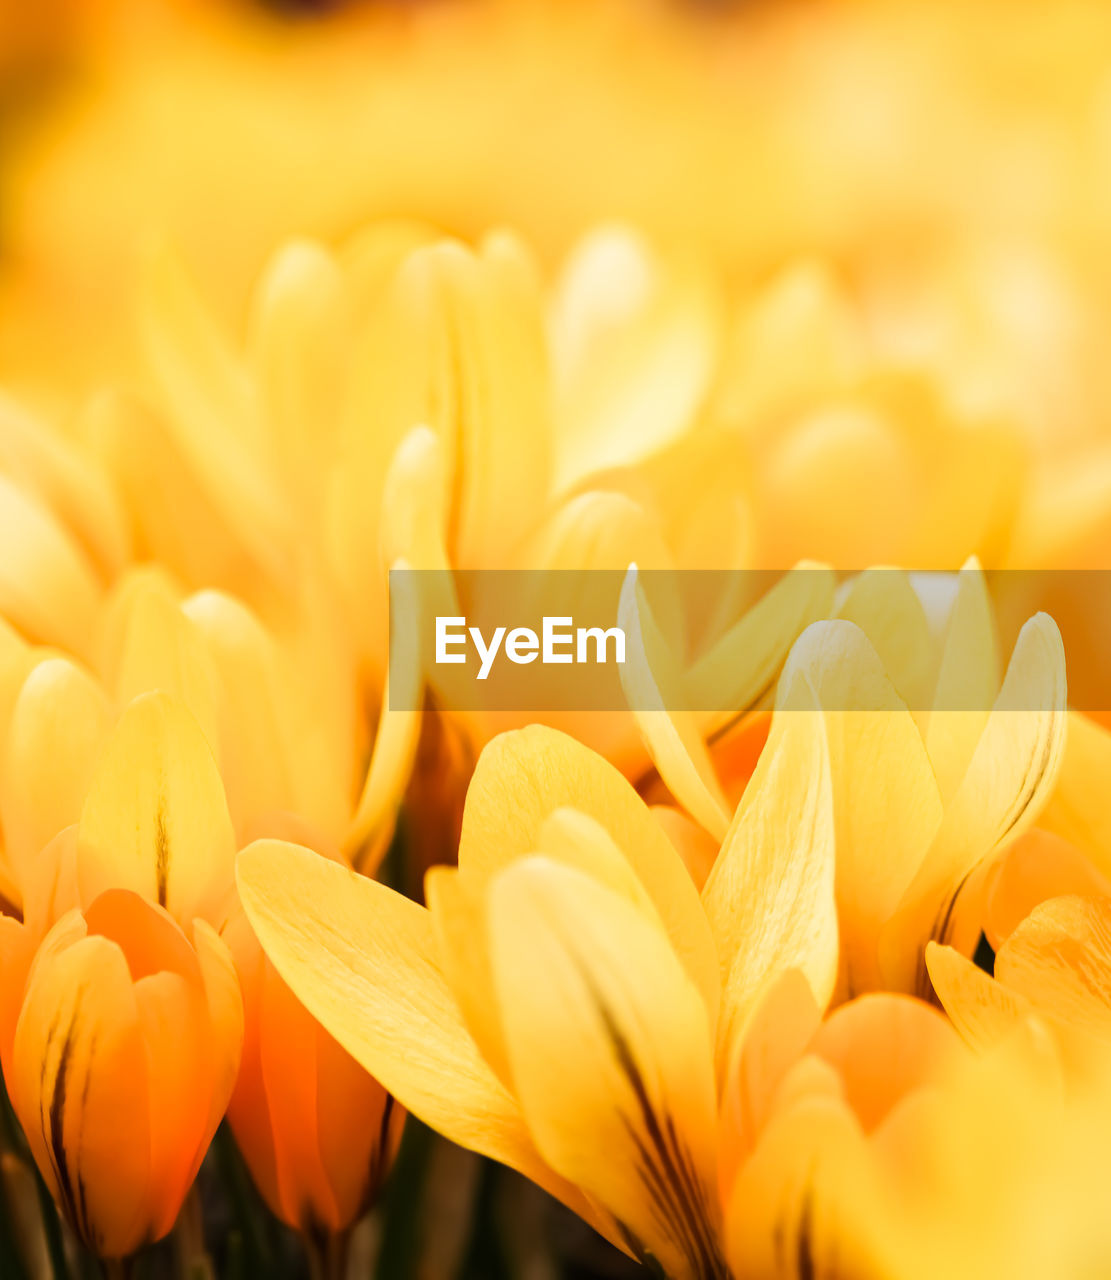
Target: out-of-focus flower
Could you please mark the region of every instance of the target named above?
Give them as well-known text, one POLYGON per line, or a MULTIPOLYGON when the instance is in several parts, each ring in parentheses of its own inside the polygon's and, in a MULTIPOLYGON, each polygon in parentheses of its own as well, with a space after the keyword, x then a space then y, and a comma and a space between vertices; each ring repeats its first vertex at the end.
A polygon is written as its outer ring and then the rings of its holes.
POLYGON ((611 765, 573 740, 541 726, 501 736, 481 756, 468 792, 457 871, 439 867, 427 877, 428 910, 301 849, 265 842, 241 853, 238 878, 244 907, 271 960, 312 1013, 414 1113, 454 1140, 515 1167, 560 1197, 611 1239, 675 1277, 726 1276, 716 1182, 718 1084, 726 1056, 767 982, 786 969, 800 968, 822 1007, 835 982, 837 942, 832 890, 832 820, 822 717, 802 710, 779 724, 701 900, 687 871, 650 811, 611 765))
POLYGON ((95 372, 120 351, 123 309, 116 300, 135 242, 148 229, 168 231, 185 244, 229 316, 240 307, 261 257, 290 233, 333 236, 361 219, 402 209, 468 236, 507 220, 534 239, 549 262, 602 212, 634 220, 653 236, 701 242, 742 279, 800 252, 824 253, 855 270, 897 279, 908 261, 935 280, 934 261, 969 242, 993 244, 1008 235, 1077 261, 1081 280, 1101 243, 1101 211, 1107 208, 1105 74, 1106 9, 1096 0, 1080 0, 1063 10, 1023 3, 1003 33, 993 14, 979 7, 919 2, 862 11, 830 4, 807 12, 734 6, 710 15, 689 5, 479 3, 461 7, 351 6, 327 21, 284 24, 254 5, 170 6, 157 22, 146 4, 127 22, 90 24, 74 82, 13 151, 8 236, 10 271, 6 364, 40 376, 62 357, 95 372), (68 196, 75 188, 86 193, 78 212, 68 196))
POLYGON ((977 1047, 992 1046, 1033 1013, 1062 1040, 1068 1067, 1079 1076, 1100 1068, 1099 1046, 1111 1036, 1111 885, 1106 820, 1098 797, 1111 763, 1111 733, 1079 713, 1072 711, 1063 765, 1055 788, 1040 820, 1044 828, 1033 831, 1009 850, 990 873, 985 886, 984 930, 995 953, 992 977, 984 973, 951 948, 931 945, 926 960, 936 993, 960 1031, 977 1047))
POLYGON ((1064 760, 1056 785, 1037 828, 1012 847, 990 872, 985 889, 983 928, 995 954, 992 976, 986 975, 949 947, 929 947, 926 961, 937 995, 962 1033, 980 1047, 997 1043, 1017 1023, 1035 1013, 1063 1040, 1069 1067, 1081 1075, 1099 1067, 1098 1047, 1111 1033, 1111 855, 1105 811, 1099 797, 1111 766, 1111 733, 1079 712, 1071 712, 1064 760))
POLYGON ((103 467, 94 455, 27 414, 17 404, 0 398, 0 519, 9 551, 0 570, 0 613, 31 642, 58 646, 77 656, 86 657, 93 622, 107 585, 123 566, 130 551, 125 517, 103 467))
MULTIPOLYGON (((963 1058, 960 1039, 938 1011, 911 997, 879 994, 860 997, 835 1011, 824 1023, 806 986, 789 973, 772 989, 762 1004, 735 1059, 723 1092, 721 1180, 729 1260, 736 1278, 850 1274, 858 1278, 923 1275, 890 1183, 898 1167, 900 1128, 910 1123, 926 1091, 942 1091, 963 1058)), ((951 1264, 961 1265, 956 1249, 951 1264)))
POLYGON ((1029 448, 1022 425, 1011 405, 962 405, 952 369, 944 363, 930 364, 887 348, 867 324, 866 299, 850 296, 824 267, 805 262, 791 267, 739 307, 707 415, 748 458, 752 499, 752 559, 759 567, 782 568, 804 558, 819 558, 849 572, 877 562, 932 569, 955 569, 973 554, 993 566, 1007 554, 1026 481, 1029 448))
POLYGON ((242 1002, 231 956, 213 929, 201 920, 192 925, 192 943, 166 910, 128 889, 110 889, 96 896, 86 909, 65 914, 47 935, 22 979, 10 966, 5 934, 4 982, 8 986, 2 1042, 5 1083, 41 1173, 82 1243, 102 1257, 121 1257, 169 1232, 226 1107, 236 1076, 243 1033, 242 1002))
MULTIPOLYGON (((982 879, 976 871, 1031 826, 1052 792, 1064 750, 1066 724, 1064 654, 1057 626, 1044 614, 1029 620, 1019 635, 1005 676, 1000 684, 990 605, 982 576, 973 565, 950 580, 946 599, 931 604, 934 624, 909 578, 881 569, 856 578, 840 601, 836 620, 814 624, 797 640, 785 665, 780 691, 803 680, 824 710, 829 737, 837 842, 837 895, 841 925, 840 998, 877 988, 929 994, 922 949, 931 937, 971 949, 979 938, 982 879)), ((663 780, 690 814, 705 822, 709 802, 722 791, 698 722, 682 711, 651 711, 637 716, 663 780)), ((632 706, 651 706, 647 692, 655 678, 651 648, 640 625, 626 674, 632 706)), ((646 616, 630 579, 624 613, 634 629, 646 616)))
MULTIPOLYGON (((1038 1019, 1014 1019, 985 1054, 962 1053, 956 1036, 937 1011, 907 997, 878 994, 855 999, 820 1024, 812 1000, 790 975, 771 991, 750 1029, 724 1094, 723 1120, 733 1141, 724 1147, 723 1181, 730 1261, 738 1278, 852 1275, 880 1280, 1005 1275, 1034 1280, 1047 1273, 1076 1280, 1100 1271, 1111 1254, 1106 1219, 1098 1210, 1100 1154, 1108 1129, 1107 1099, 1103 1088, 1067 1088, 1061 1058, 1038 1019)), ((1090 1080, 1106 1079, 1106 1055, 1096 1048, 1090 1080)))

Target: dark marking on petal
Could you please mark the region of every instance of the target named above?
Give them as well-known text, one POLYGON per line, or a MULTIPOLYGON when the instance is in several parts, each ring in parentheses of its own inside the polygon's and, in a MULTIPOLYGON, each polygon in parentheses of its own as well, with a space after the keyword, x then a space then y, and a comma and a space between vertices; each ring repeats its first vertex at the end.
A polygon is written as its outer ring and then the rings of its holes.
POLYGON ((628 1040, 583 966, 579 966, 581 974, 595 1004, 620 1069, 630 1087, 638 1106, 640 1126, 649 1138, 647 1144, 641 1139, 636 1122, 623 1116, 625 1128, 638 1153, 640 1178, 649 1194, 658 1220, 682 1251, 699 1280, 729 1280, 729 1270, 722 1255, 717 1232, 705 1192, 695 1172, 691 1156, 668 1115, 661 1123, 628 1040))
MULTIPOLYGON (((77 1173, 77 1210, 81 1227, 86 1240, 92 1240, 94 1236, 93 1225, 89 1219, 86 1185, 78 1165, 77 1173)), ((80 1114, 82 1121, 87 1113, 88 1096, 93 1071, 87 1070, 85 1076, 81 1099, 80 1114)), ((88 1059, 90 1064, 96 1050, 96 1037, 95 1032, 89 1042, 88 1059)))
MULTIPOLYGON (((928 939, 947 946, 952 931, 954 910, 960 896, 978 865, 963 876, 952 893, 944 902, 938 912, 928 939)), ((921 999, 940 1007, 930 979, 925 959, 925 944, 918 951, 915 993, 921 999)))
POLYGON ((168 877, 170 856, 168 835, 166 830, 165 797, 160 795, 156 819, 155 842, 157 901, 164 909, 167 905, 168 893, 168 877))
MULTIPOLYGON (((64 1139, 64 1129, 69 1073, 71 1065, 77 1012, 75 1008, 62 1042, 49 1098, 49 1105, 44 1117, 40 1109, 40 1119, 44 1119, 43 1136, 49 1151, 63 1201, 63 1207, 70 1221, 79 1232, 82 1227, 77 1214, 77 1200, 64 1139)), ((47 1053, 51 1044, 48 1039, 47 1053)))
POLYGON ((389 1150, 390 1124, 394 1110, 395 1102, 393 1095, 387 1093, 380 1118, 378 1136, 371 1155, 370 1172, 368 1178, 368 1201, 376 1196, 384 1180, 387 1169, 389 1150))
POLYGON ((796 1249, 796 1269, 799 1280, 816 1280, 817 1270, 813 1248, 813 1189, 809 1185, 801 1204, 796 1249))
POLYGON ((748 716, 758 708, 775 688, 786 659, 786 651, 782 659, 778 662, 766 681, 744 706, 735 710, 727 721, 712 731, 707 738, 707 746, 712 747, 721 741, 748 716))

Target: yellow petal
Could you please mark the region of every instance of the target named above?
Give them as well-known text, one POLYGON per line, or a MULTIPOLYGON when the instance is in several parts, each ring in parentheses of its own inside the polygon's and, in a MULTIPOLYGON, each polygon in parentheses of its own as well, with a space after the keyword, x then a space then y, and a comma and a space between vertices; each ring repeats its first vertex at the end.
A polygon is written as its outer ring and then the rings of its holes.
POLYGON ((868 994, 842 1005, 818 1028, 807 1050, 830 1064, 838 1071, 845 1097, 866 1132, 875 1132, 904 1099, 938 1082, 964 1057, 961 1043, 949 1022, 934 1006, 910 996, 881 992, 868 994))
POLYGON ((715 282, 696 261, 663 262, 638 235, 617 226, 594 230, 573 250, 557 288, 552 342, 557 374, 559 442, 556 483, 563 489, 592 472, 637 461, 667 444, 689 425, 709 389, 721 338, 720 301, 715 282))
POLYGON ((739 1280, 798 1280, 802 1277, 852 1276, 854 1280, 883 1280, 906 1273, 904 1252, 896 1247, 878 1172, 857 1121, 843 1100, 818 1094, 801 1098, 773 1121, 735 1182, 726 1209, 726 1242, 732 1273, 739 1280))
POLYGON ((221 506, 220 499, 209 490, 206 476, 190 465, 178 446, 165 416, 135 396, 114 390, 97 395, 86 410, 86 429, 100 456, 106 460, 134 522, 137 554, 169 566, 185 582, 198 587, 217 584, 256 600, 273 596, 274 572, 286 573, 288 566, 273 564, 269 573, 239 534, 221 506))
POLYGON ((719 852, 719 846, 705 830, 674 806, 654 804, 650 810, 679 853, 697 889, 701 892, 719 852))
POLYGON ((1111 883, 1076 846, 1050 832, 1035 828, 1019 839, 991 868, 987 883, 983 928, 991 947, 997 952, 1004 942, 1039 904, 1049 899, 1065 896, 1111 897, 1111 883))
POLYGON ((85 672, 67 659, 55 658, 39 663, 27 678, 14 707, 4 757, 0 804, 7 854, 19 881, 25 884, 37 855, 54 836, 79 818, 100 750, 113 722, 108 701, 100 686, 85 672))
POLYGON ((809 981, 819 1006, 824 1008, 833 992, 838 962, 838 929, 834 893, 834 816, 825 725, 811 694, 800 678, 786 695, 759 763, 736 814, 702 896, 717 945, 723 982, 723 1006, 718 1043, 729 1046, 766 986, 790 968, 799 968, 809 981))
POLYGON ((1079 711, 1070 711, 1064 757, 1058 779, 1040 820, 1041 825, 1083 850, 1104 875, 1111 876, 1111 808, 1103 802, 1103 792, 1111 772, 1111 732, 1079 711))
POLYGON ((1020 994, 1002 985, 964 956, 951 947, 929 942, 925 952, 925 961, 934 992, 959 1032, 969 1045, 978 1050, 990 1048, 1005 1039, 1032 1010, 1031 1003, 1020 994))
POLYGON ((859 314, 829 261, 804 259, 783 270, 743 307, 730 340, 719 385, 715 390, 715 415, 749 435, 757 435, 767 423, 854 379, 863 363, 864 341, 859 314))
POLYGON ((956 899, 966 881, 986 858, 1021 835, 1035 821, 1052 790, 1062 760, 1066 728, 1064 651, 1059 631, 1048 616, 1040 613, 1024 625, 1017 640, 1004 683, 967 771, 918 872, 881 939, 881 963, 891 989, 922 993, 928 990, 922 952, 927 940, 949 941, 956 899))
POLYGON ((0 560, 0 612, 33 641, 56 644, 80 656, 88 652, 92 624, 102 588, 85 553, 34 495, 20 489, 12 480, 0 473, 0 541, 7 550, 0 560))
POLYGON ((425 875, 425 893, 438 947, 439 966, 448 981, 466 1028, 483 1057, 506 1089, 513 1088, 502 1025, 495 996, 488 935, 486 893, 475 877, 461 874, 457 868, 435 865, 425 875))
POLYGON ((163 396, 166 409, 164 424, 173 448, 220 514, 229 533, 258 566, 280 581, 288 570, 293 546, 293 532, 287 507, 262 443, 262 427, 254 390, 244 370, 206 312, 179 260, 163 249, 151 257, 144 281, 140 329, 148 364, 163 396))
POLYGON ((535 851, 558 863, 581 871, 604 885, 636 907, 662 927, 662 922, 655 904, 642 880, 638 877, 627 856, 618 847, 604 826, 578 809, 568 807, 553 811, 543 822, 537 835, 535 851))
POLYGON ((162 692, 137 697, 125 710, 102 755, 80 818, 76 872, 83 902, 88 903, 106 888, 127 888, 164 907, 187 929, 198 916, 222 924, 231 887, 235 842, 221 780, 210 749, 196 721, 179 701, 162 692))
POLYGON ((272 963, 306 1008, 406 1109, 456 1143, 510 1165, 584 1213, 588 1212, 578 1194, 544 1164, 532 1143, 518 1106, 477 1051, 437 960, 438 948, 429 912, 379 884, 304 849, 277 841, 258 841, 240 853, 237 863, 238 890, 251 925, 272 963))
POLYGON ((984 729, 1000 683, 999 659, 992 604, 979 563, 973 558, 956 576, 956 591, 946 625, 939 669, 933 695, 933 708, 926 720, 925 742, 943 800, 947 802, 955 795, 984 729))
POLYGON ((877 945, 880 928, 891 916, 915 874, 941 818, 941 806, 930 765, 918 729, 865 634, 851 622, 837 621, 812 625, 793 647, 782 682, 804 677, 823 709, 829 749, 837 853, 836 885, 841 933, 840 992, 843 998, 881 986, 877 945))
POLYGON ((1010 936, 997 953, 995 971, 999 982, 1020 993, 1036 1008, 1074 1028, 1111 1040, 1111 899, 1068 897, 1054 898, 1041 904, 1010 936))
MULTIPOLYGON (((516 563, 529 567, 550 570, 611 570, 624 572, 632 562, 644 569, 661 570, 672 567, 672 558, 664 540, 659 520, 651 507, 625 494, 607 489, 593 489, 574 495, 557 504, 520 548, 516 563)), ((549 587, 582 590, 581 584, 555 580, 549 587)))
POLYGON ((668 1275, 691 1279, 725 1274, 718 1253, 714 1171, 716 1118, 711 1032, 703 1000, 678 961, 664 932, 633 905, 581 872, 539 857, 525 859, 504 870, 492 883, 489 920, 494 973, 514 1087, 539 1150, 550 1165, 612 1213, 634 1253, 655 1257, 668 1275))
POLYGON ((215 697, 215 737, 209 740, 218 756, 229 808, 238 833, 251 819, 272 811, 301 808, 294 777, 287 689, 284 685, 276 641, 248 608, 232 597, 216 591, 203 591, 182 602, 180 612, 190 628, 212 678, 215 697))
POLYGON ((895 690, 912 712, 922 712, 928 707, 935 673, 933 647, 926 612, 907 574, 895 569, 874 567, 852 578, 836 610, 836 617, 856 624, 864 633, 875 650, 895 690))
POLYGON ((420 583, 403 561, 396 562, 397 576, 392 578, 391 621, 391 658, 388 665, 371 756, 361 794, 343 842, 344 851, 362 873, 372 875, 385 853, 393 833, 396 815, 417 756, 422 723, 424 668, 420 660, 420 618, 423 607, 420 583))
POLYGON ((695 888, 675 849, 627 780, 606 760, 568 736, 542 725, 499 735, 482 751, 467 793, 459 849, 459 868, 485 882, 514 859, 536 851, 542 823, 558 809, 573 808, 598 822, 629 861, 655 905, 676 951, 694 982, 703 993, 712 1017, 716 1012, 720 979, 713 940, 695 888))
POLYGON ((811 562, 802 562, 790 571, 756 603, 691 667, 684 682, 691 705, 703 710, 719 706, 723 712, 707 717, 706 731, 718 737, 749 711, 771 690, 792 644, 809 624, 828 615, 833 603, 834 576, 827 567, 811 562))
POLYGON ((0 468, 26 490, 34 493, 61 519, 105 581, 112 579, 122 568, 129 551, 124 516, 119 503, 97 461, 80 450, 77 444, 21 410, 16 404, 0 396, 0 468))
MULTIPOLYGON (((511 1080, 503 1031, 496 1005, 489 952, 486 895, 481 878, 447 867, 433 867, 425 876, 425 892, 440 948, 441 960, 466 1023, 481 1052, 503 1082, 510 1086, 511 1080)), ((535 848, 555 862, 580 870, 610 888, 659 924, 659 916, 646 890, 627 859, 600 824, 574 809, 562 809, 555 811, 540 825, 535 848)))
POLYGON ((680 674, 637 581, 636 565, 629 567, 621 593, 618 618, 626 638, 625 662, 620 671, 622 686, 646 746, 660 777, 673 795, 719 843, 729 826, 729 809, 695 716, 684 705, 680 674))
POLYGON ((719 1179, 726 1198, 743 1161, 749 1156, 771 1112, 773 1099, 792 1065, 802 1056, 823 1018, 807 980, 798 969, 788 969, 773 983, 728 1051, 728 1066, 722 1091, 721 1130, 719 1148, 719 1179))
POLYGON ((179 698, 195 717, 214 751, 220 748, 216 700, 216 673, 199 635, 182 610, 176 589, 162 571, 141 569, 124 576, 114 590, 100 618, 98 646, 100 670, 118 705, 124 705, 143 693, 160 690, 179 698))
POLYGON ((284 245, 268 265, 255 291, 248 344, 250 362, 270 445, 287 492, 299 494, 309 510, 316 510, 323 498, 325 460, 330 456, 339 422, 351 344, 350 307, 343 275, 332 254, 317 242, 296 239, 284 245))
POLYGON ((504 561, 506 553, 533 526, 548 496, 551 434, 546 338, 543 330, 539 273, 521 242, 505 231, 490 235, 481 246, 479 270, 468 309, 457 318, 462 327, 455 341, 471 339, 473 353, 461 346, 462 385, 458 388, 460 488, 455 523, 456 563, 463 568, 485 568, 504 561))

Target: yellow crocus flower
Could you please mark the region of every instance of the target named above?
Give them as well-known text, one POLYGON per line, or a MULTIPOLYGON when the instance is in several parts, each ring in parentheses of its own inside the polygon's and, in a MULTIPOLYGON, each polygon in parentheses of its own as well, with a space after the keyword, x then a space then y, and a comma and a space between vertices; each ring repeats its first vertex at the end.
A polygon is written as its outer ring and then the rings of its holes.
MULTIPOLYGON (((841 923, 841 999, 867 990, 890 989, 929 995, 922 950, 931 937, 971 950, 979 936, 979 869, 1032 825, 1053 789, 1062 761, 1066 730, 1064 653, 1058 628, 1047 615, 1036 615, 1022 627, 1002 682, 998 678, 990 604, 981 574, 972 565, 949 582, 939 624, 931 624, 925 604, 904 574, 881 570, 859 576, 841 596, 835 620, 811 624, 791 649, 779 689, 805 677, 825 715, 829 737, 837 844, 837 897, 841 923)), ((676 799, 712 833, 721 821, 722 786, 703 727, 688 713, 667 710, 636 710, 647 747, 676 799)), ((639 640, 625 678, 633 708, 650 708, 660 649, 651 643, 651 618, 629 582, 624 611, 639 640)), ((793 713, 777 707, 776 720, 793 713)))
POLYGON ((481 755, 466 798, 458 870, 437 867, 427 876, 427 909, 293 845, 262 841, 240 853, 238 876, 243 906, 269 958, 311 1013, 413 1113, 454 1140, 511 1165, 556 1194, 616 1243, 677 1277, 727 1276, 716 1183, 718 1088, 731 1047, 768 982, 784 970, 800 969, 822 1007, 836 978, 837 931, 832 892, 832 811, 822 717, 803 710, 779 723, 702 897, 651 811, 614 768, 588 749, 552 729, 536 726, 497 737, 481 755))

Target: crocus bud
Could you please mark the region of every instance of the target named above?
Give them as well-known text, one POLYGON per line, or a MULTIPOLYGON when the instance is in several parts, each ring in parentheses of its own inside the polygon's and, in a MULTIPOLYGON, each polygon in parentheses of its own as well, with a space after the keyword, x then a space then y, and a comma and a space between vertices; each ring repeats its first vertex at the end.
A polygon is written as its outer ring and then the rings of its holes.
POLYGON ((111 889, 101 894, 83 911, 71 910, 47 934, 27 970, 13 1039, 3 1046, 7 1088, 37 1165, 73 1230, 87 1247, 102 1257, 123 1257, 170 1231, 225 1109, 237 1072, 243 1033, 242 1003, 230 953, 210 925, 196 921, 192 942, 164 909, 127 890, 111 889))
POLYGON ((266 957, 244 915, 232 918, 225 932, 239 974, 244 1003, 245 1029, 241 1069, 227 1113, 233 1132, 259 1190, 273 1213, 289 1226, 309 1234, 339 1233, 349 1228, 374 1199, 396 1152, 406 1114, 390 1095, 303 1007, 266 957))

